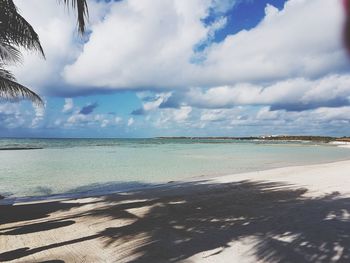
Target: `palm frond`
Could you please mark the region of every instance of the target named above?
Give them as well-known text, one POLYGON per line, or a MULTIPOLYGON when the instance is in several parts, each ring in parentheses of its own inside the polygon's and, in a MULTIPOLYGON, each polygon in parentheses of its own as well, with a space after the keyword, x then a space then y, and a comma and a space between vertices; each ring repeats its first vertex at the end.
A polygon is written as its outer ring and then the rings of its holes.
POLYGON ((21 62, 21 58, 22 58, 21 52, 16 48, 11 45, 4 43, 3 44, 0 40, 0 57, 2 61, 2 63, 10 62, 11 63, 21 62))
POLYGON ((81 34, 85 33, 86 21, 88 18, 88 9, 87 0, 59 0, 61 1, 68 6, 70 6, 73 8, 71 9, 77 10, 78 25, 78 29, 81 34))
POLYGON ((3 64, 0 63, 0 77, 6 78, 11 80, 16 81, 16 80, 13 74, 9 71, 3 68, 3 64))
POLYGON ((17 11, 17 9, 12 0, 0 0, 0 39, 1 43, 5 43, 11 45, 21 46, 29 50, 36 50, 40 52, 44 57, 44 52, 39 39, 38 35, 33 28, 17 11))
POLYGON ((43 106, 45 104, 44 103, 40 97, 40 96, 35 93, 26 87, 16 82, 16 81, 13 75, 8 71, 2 68, 0 68, 0 98, 2 98, 6 100, 13 100, 15 101, 21 99, 28 99, 32 101, 34 103, 39 106, 43 106))

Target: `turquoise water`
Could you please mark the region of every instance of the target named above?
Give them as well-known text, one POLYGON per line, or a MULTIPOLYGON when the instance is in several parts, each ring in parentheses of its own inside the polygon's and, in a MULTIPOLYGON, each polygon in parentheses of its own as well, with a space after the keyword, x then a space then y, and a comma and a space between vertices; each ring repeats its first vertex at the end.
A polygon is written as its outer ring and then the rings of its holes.
POLYGON ((125 139, 0 139, 0 194, 10 198, 47 196, 61 194, 67 195, 82 194, 104 193, 141 187, 202 176, 215 176, 267 169, 286 166, 319 163, 350 159, 350 153, 349 149, 320 144, 287 142, 271 143, 253 141, 217 140, 125 139), (25 150, 17 150, 20 148, 28 148, 25 150))

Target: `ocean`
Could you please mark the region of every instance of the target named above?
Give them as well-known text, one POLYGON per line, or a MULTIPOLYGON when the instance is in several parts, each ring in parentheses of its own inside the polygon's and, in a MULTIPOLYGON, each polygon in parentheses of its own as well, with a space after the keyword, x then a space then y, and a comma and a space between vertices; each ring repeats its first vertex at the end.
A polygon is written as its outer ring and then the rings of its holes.
POLYGON ((350 149, 337 147, 326 144, 318 144, 311 142, 273 142, 259 141, 166 139, 0 139, 0 195, 6 196, 6 200, 23 200, 65 196, 81 196, 108 193, 146 187, 152 187, 172 181, 187 180, 198 177, 216 176, 269 169, 288 166, 322 163, 350 159, 350 149))

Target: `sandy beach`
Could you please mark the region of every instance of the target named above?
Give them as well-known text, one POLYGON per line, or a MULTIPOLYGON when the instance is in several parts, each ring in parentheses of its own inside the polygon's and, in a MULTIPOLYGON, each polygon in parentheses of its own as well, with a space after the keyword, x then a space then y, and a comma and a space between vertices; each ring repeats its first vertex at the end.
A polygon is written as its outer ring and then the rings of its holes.
POLYGON ((350 263, 350 0, 122 0, 0 0, 0 262, 39 263, 345 263, 350 263))
POLYGON ((226 176, 180 183, 171 183, 164 187, 148 190, 69 200, 61 200, 0 206, 0 262, 25 262, 350 262, 350 161, 304 166, 280 168, 271 170, 226 176))

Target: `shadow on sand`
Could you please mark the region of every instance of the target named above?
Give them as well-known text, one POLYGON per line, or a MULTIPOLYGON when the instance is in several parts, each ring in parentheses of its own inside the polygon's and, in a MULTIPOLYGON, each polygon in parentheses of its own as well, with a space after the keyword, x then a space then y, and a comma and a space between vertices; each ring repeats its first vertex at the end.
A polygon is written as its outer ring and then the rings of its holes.
MULTIPOLYGON (((217 249, 216 254, 221 253, 232 241, 247 237, 254 237, 254 247, 250 253, 260 260, 271 262, 350 262, 350 198, 342 197, 338 192, 317 198, 308 198, 304 195, 307 190, 280 183, 241 181, 237 183, 217 184, 201 182, 186 183, 156 190, 134 191, 126 195, 116 194, 103 197, 99 202, 103 204, 87 211, 81 212, 59 220, 44 220, 53 212, 70 210, 86 204, 57 202, 11 206, 0 206, 0 224, 23 222, 10 229, 0 228, 1 235, 17 235, 58 228, 62 228, 75 223, 74 219, 80 217, 107 218, 123 218, 133 220, 130 224, 119 227, 110 227, 91 235, 34 248, 25 247, 0 253, 0 261, 10 261, 50 249, 100 238, 105 247, 114 246, 121 240, 125 240, 124 244, 143 234, 148 239, 129 252, 135 256, 130 262, 175 262, 187 259, 200 252, 217 249), (150 207, 142 218, 133 214, 130 208, 150 207), (41 223, 24 222, 41 218, 41 223), (128 203, 117 203, 124 200, 128 203)), ((116 255, 116 261, 123 261, 127 255, 116 255)), ((55 259, 61 256, 55 255, 55 259)))

